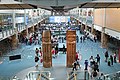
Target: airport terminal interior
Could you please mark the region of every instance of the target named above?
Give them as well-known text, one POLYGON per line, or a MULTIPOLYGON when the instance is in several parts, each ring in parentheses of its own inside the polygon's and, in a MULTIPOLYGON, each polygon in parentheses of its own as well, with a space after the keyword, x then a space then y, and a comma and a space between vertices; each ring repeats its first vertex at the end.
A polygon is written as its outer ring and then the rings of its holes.
POLYGON ((120 0, 0 0, 0 80, 120 80, 120 0))

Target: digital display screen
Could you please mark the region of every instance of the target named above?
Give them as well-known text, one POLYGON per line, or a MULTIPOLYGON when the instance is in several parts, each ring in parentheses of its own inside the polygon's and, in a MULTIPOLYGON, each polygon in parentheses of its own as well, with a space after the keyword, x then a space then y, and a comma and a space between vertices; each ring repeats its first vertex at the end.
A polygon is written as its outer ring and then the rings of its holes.
POLYGON ((70 22, 70 16, 52 16, 50 17, 49 18, 49 22, 59 23, 64 22, 70 22))

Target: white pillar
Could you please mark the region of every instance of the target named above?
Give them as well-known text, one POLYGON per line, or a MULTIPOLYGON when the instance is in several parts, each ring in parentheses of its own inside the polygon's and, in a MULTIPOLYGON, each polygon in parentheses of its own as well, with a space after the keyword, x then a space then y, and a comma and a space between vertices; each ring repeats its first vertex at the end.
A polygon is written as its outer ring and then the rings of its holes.
POLYGON ((26 8, 24 11, 24 22, 26 31, 26 35, 28 38, 28 28, 26 18, 26 8))
POLYGON ((104 8, 104 14, 103 18, 104 16, 103 21, 103 25, 101 35, 101 45, 103 48, 107 48, 108 38, 108 37, 105 33, 106 21, 106 8, 104 8))
MULTIPOLYGON (((17 45, 19 41, 18 38, 18 31, 16 25, 16 14, 14 9, 13 12, 13 26, 15 37, 14 35, 14 40, 16 39, 16 43, 15 44, 17 45)), ((13 41, 13 42, 14 42, 14 41, 13 41)))
POLYGON ((92 20, 92 24, 91 33, 93 34, 97 34, 95 33, 94 24, 94 15, 95 9, 93 7, 93 11, 92 20))
POLYGON ((15 16, 15 10, 13 10, 13 28, 15 29, 16 28, 15 23, 16 25, 15 16))

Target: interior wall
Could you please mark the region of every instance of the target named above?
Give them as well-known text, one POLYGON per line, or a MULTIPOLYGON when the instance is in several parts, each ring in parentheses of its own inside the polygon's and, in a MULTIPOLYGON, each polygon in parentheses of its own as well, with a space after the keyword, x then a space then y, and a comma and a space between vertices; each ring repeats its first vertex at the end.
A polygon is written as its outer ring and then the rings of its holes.
POLYGON ((104 22, 104 9, 95 9, 94 12, 94 24, 101 26, 103 26, 104 22))
POLYGON ((119 31, 120 33, 120 9, 118 8, 109 8, 107 9, 106 10, 106 27, 112 29, 116 31, 119 31))
POLYGON ((106 25, 105 23, 106 27, 107 28, 120 32, 120 9, 118 8, 106 8, 106 21, 104 19, 104 15, 105 11, 104 13, 104 8, 102 9, 95 9, 94 12, 94 24, 98 25, 99 26, 104 26, 104 22, 106 22, 106 25))

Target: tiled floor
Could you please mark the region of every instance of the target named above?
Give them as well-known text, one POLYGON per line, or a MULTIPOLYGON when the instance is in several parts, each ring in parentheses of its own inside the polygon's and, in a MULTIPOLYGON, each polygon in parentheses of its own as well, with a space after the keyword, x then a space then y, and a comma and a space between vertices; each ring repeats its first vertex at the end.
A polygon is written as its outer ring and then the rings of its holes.
MULTIPOLYGON (((46 69, 42 67, 42 63, 39 63, 39 65, 38 69, 36 69, 35 66, 34 58, 35 54, 35 48, 38 47, 39 49, 40 45, 30 45, 32 46, 28 45, 26 46, 25 44, 21 44, 22 46, 21 48, 10 52, 6 55, 0 58, 1 65, 0 63, 0 76, 5 77, 11 77, 16 75, 21 78, 25 77, 28 72, 34 70, 36 70, 40 69, 38 70, 45 71, 50 71, 52 73, 51 76, 52 77, 57 79, 55 80, 65 80, 67 77, 67 72, 71 71, 71 69, 67 68, 66 67, 66 54, 61 54, 60 52, 57 58, 52 60, 53 64, 53 67, 51 68, 46 69), (21 54, 22 58, 21 60, 9 61, 8 55, 9 57, 9 55, 13 55, 16 54, 21 54)), ((116 63, 112 66, 111 67, 107 66, 107 64, 104 60, 104 52, 107 50, 102 48, 101 49, 100 42, 97 41, 96 43, 89 40, 87 40, 83 43, 77 43, 77 49, 76 51, 80 50, 79 51, 79 52, 82 56, 82 61, 81 59, 80 63, 82 66, 82 71, 84 68, 84 60, 89 59, 91 55, 95 57, 96 57, 96 54, 100 54, 101 59, 101 63, 99 67, 101 73, 102 71, 105 74, 114 73, 118 71, 120 71, 120 64, 118 63, 116 63)), ((82 35, 78 32, 77 31, 77 35, 81 36, 82 35)), ((112 55, 112 51, 108 49, 110 55, 111 53, 112 55)))

